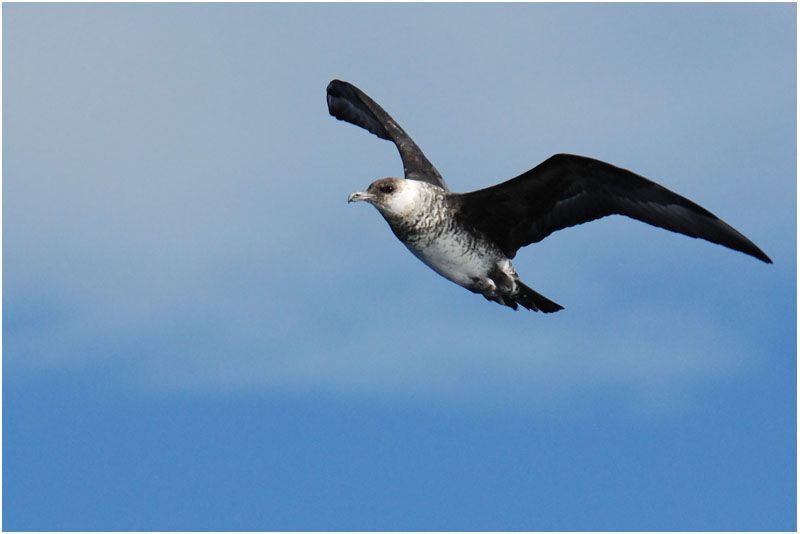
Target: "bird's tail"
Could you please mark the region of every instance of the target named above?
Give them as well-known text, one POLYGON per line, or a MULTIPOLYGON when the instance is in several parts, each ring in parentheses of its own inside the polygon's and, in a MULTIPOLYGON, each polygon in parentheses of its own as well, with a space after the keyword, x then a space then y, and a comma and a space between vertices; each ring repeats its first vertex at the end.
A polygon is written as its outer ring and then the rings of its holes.
POLYGON ((516 290, 511 296, 515 302, 530 310, 539 311, 546 313, 552 313, 563 309, 562 306, 548 299, 518 280, 516 282, 516 290))

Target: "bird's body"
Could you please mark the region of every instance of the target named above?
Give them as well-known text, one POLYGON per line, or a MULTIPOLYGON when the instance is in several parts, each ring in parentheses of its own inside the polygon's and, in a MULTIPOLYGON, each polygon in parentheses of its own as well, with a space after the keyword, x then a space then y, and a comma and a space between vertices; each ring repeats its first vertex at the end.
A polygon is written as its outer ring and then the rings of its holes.
POLYGON ((510 261, 520 247, 542 240, 554 231, 612 214, 621 214, 670 230, 724 245, 770 263, 770 259, 748 239, 702 207, 634 173, 591 158, 562 154, 556 155, 516 178, 488 188, 468 193, 451 193, 441 176, 410 138, 385 111, 360 90, 348 83, 335 80, 328 85, 328 104, 331 115, 362 127, 382 138, 392 140, 397 146, 404 164, 405 178, 383 178, 372 183, 366 191, 351 194, 348 201, 365 201, 374 205, 389 224, 393 232, 416 257, 445 278, 488 299, 516 309, 519 305, 534 310, 553 312, 563 308, 523 284, 510 261))
POLYGON ((379 210, 398 239, 420 260, 440 275, 455 283, 489 299, 516 309, 518 303, 527 308, 556 311, 562 307, 536 293, 521 282, 511 262, 494 242, 471 228, 458 217, 459 196, 427 183, 396 178, 386 178, 374 182, 366 192, 351 194, 349 201, 370 201, 379 210))

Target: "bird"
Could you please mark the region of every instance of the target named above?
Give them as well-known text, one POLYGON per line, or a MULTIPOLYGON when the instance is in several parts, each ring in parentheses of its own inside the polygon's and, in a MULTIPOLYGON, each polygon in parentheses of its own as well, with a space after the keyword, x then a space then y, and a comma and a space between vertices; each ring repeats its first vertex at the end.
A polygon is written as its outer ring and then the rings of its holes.
POLYGON ((375 180, 366 190, 350 193, 347 203, 362 201, 373 205, 384 218, 397 238, 420 260, 443 277, 489 300, 516 310, 521 306, 529 310, 551 313, 564 309, 560 305, 537 292, 522 282, 511 262, 520 248, 540 241, 556 231, 614 214, 622 215, 668 230, 728 247, 769 263, 773 261, 750 240, 706 209, 652 181, 630 171, 596 159, 573 154, 557 154, 518 176, 502 183, 467 193, 451 192, 441 175, 410 137, 384 109, 353 84, 335 79, 326 86, 329 115, 360 127, 397 146, 404 168, 404 178, 390 177, 375 180))

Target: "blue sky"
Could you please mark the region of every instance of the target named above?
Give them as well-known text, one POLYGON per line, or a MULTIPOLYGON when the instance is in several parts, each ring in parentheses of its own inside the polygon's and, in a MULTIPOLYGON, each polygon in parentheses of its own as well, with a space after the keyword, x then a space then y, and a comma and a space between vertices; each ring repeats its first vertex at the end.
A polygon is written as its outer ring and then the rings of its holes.
POLYGON ((796 521, 796 8, 793 4, 557 5, 314 5, 87 5, 5 4, 3 16, 3 530, 794 530, 796 521), (324 90, 332 77, 352 81, 381 103, 415 139, 456 192, 477 189, 511 178, 560 151, 592 156, 647 176, 706 207, 752 239, 776 262, 772 266, 723 248, 615 216, 558 233, 518 254, 514 264, 525 282, 567 309, 552 315, 510 311, 444 281, 408 253, 370 206, 345 204, 348 193, 403 170, 393 145, 327 115, 324 90))

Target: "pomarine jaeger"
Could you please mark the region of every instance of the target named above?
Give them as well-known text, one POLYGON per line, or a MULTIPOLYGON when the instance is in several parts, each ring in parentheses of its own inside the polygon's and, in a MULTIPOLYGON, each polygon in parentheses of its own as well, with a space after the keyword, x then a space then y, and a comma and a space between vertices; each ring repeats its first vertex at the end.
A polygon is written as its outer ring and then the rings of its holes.
POLYGON ((451 193, 443 178, 414 142, 386 111, 362 91, 348 82, 333 79, 327 87, 327 102, 330 115, 360 127, 396 145, 403 163, 405 179, 392 177, 376 180, 366 190, 349 194, 348 202, 365 201, 377 208, 394 233, 415 256, 443 277, 487 299, 517 309, 519 304, 528 309, 550 313, 564 308, 530 288, 521 281, 510 261, 521 247, 540 241, 555 231, 613 214, 624 215, 658 227, 722 245, 770 263, 770 258, 746 237, 699 205, 637 174, 601 161, 577 155, 557 154, 517 177, 494 186, 467 193, 451 193))

